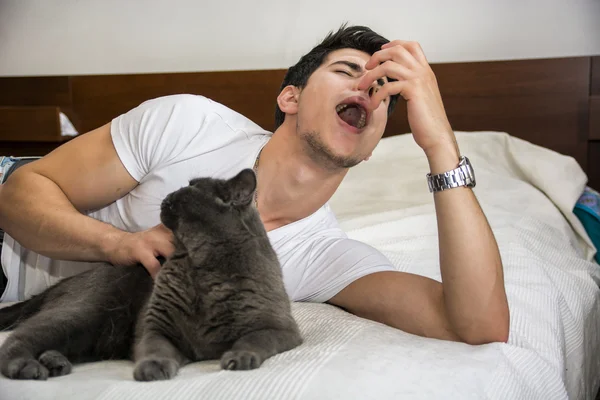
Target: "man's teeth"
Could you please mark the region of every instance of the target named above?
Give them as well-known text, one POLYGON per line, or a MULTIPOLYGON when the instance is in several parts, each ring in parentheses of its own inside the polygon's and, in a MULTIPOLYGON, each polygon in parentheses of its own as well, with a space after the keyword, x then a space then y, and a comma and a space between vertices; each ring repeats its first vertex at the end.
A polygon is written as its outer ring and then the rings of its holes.
POLYGON ((336 107, 336 110, 338 114, 342 111, 348 107, 348 104, 341 104, 336 107))
MULTIPOLYGON (((367 114, 365 110, 361 107, 357 106, 357 107, 361 112, 361 116, 357 124, 356 128, 361 129, 365 127, 366 125, 366 118, 367 114)), ((336 112, 339 114, 346 109, 349 105, 350 104, 341 104, 336 107, 336 112)))
POLYGON ((363 129, 366 124, 366 114, 365 110, 361 109, 361 116, 358 122, 357 127, 359 129, 363 129))

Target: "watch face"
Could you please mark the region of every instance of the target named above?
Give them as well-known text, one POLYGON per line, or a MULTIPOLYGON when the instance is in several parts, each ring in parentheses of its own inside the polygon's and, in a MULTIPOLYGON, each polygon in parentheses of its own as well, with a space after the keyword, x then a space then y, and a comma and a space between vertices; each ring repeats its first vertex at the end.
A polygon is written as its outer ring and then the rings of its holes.
POLYGON ((475 187, 476 181, 475 174, 469 159, 466 157, 464 157, 466 166, 468 170, 471 179, 471 183, 468 184, 469 187, 475 187))

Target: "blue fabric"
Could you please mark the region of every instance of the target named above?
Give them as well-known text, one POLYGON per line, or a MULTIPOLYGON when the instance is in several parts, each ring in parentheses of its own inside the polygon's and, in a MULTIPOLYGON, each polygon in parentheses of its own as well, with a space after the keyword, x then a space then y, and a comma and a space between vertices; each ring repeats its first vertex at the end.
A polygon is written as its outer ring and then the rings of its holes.
MULTIPOLYGON (((600 193, 587 186, 576 204, 573 211, 583 225, 591 240, 598 250, 600 247, 600 193)), ((595 259, 600 264, 600 251, 596 253, 595 259)))

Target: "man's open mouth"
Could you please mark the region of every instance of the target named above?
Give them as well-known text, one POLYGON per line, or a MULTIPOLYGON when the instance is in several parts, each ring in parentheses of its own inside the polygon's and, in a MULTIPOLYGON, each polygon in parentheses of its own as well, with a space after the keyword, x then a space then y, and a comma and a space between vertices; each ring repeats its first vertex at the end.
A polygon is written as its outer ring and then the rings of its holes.
POLYGON ((368 121, 368 113, 366 109, 360 104, 353 102, 348 103, 340 104, 336 107, 336 111, 341 119, 349 125, 354 127, 358 129, 363 129, 366 125, 368 121))

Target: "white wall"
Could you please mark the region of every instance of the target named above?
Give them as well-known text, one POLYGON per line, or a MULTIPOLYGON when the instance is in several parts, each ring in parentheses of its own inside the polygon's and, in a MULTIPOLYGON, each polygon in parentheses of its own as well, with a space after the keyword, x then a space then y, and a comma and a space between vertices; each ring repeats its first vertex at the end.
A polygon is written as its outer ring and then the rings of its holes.
POLYGON ((442 62, 596 55, 600 54, 600 0, 332 0, 212 0, 0 0, 0 76, 129 73, 152 72, 287 68, 314 45, 330 30, 335 29, 344 21, 368 25, 390 39, 400 38, 420 41, 430 62, 442 62))

